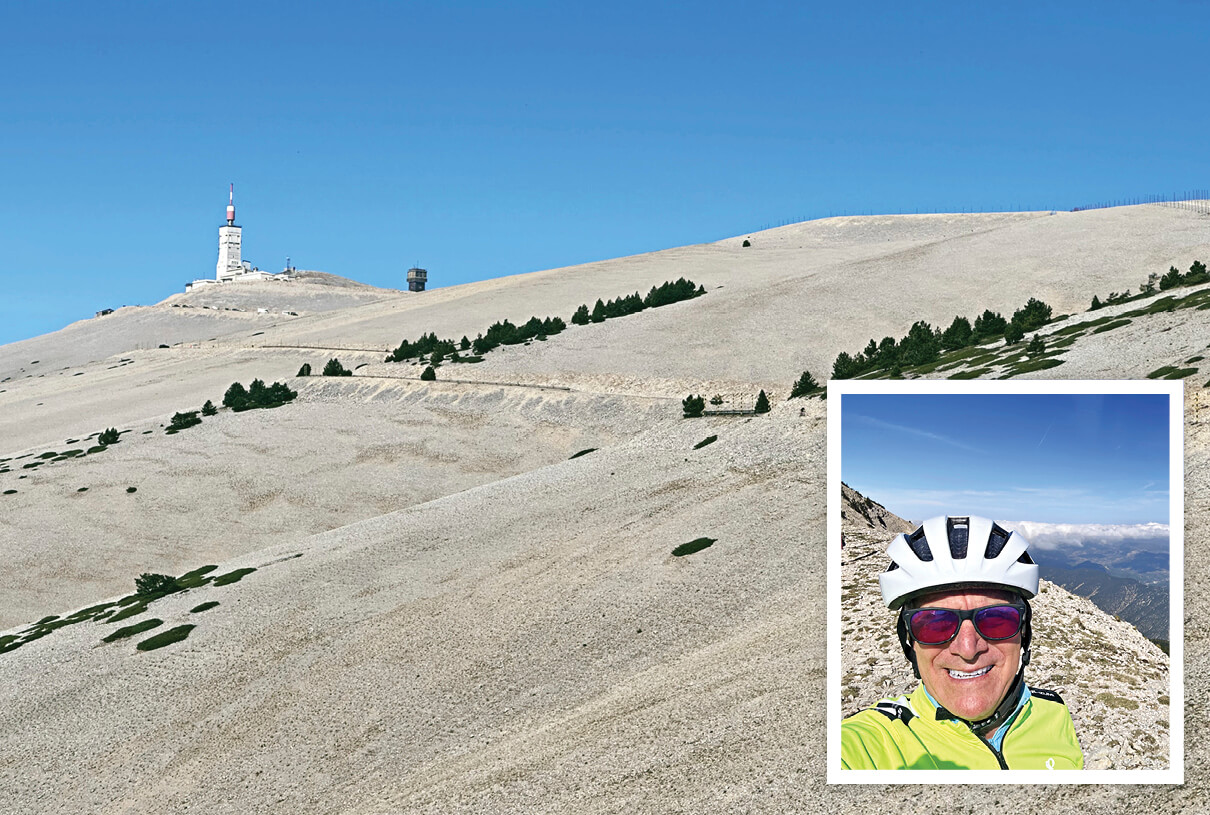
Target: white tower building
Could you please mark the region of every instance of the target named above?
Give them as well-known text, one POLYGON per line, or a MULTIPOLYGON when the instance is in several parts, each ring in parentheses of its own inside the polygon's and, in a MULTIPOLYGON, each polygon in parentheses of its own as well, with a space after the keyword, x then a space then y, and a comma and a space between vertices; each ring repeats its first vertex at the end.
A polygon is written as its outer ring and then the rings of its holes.
POLYGON ((241 227, 234 224, 235 213, 233 201, 233 183, 230 189, 226 225, 219 228, 219 252, 216 267, 216 279, 221 280, 230 279, 244 272, 241 257, 241 227))

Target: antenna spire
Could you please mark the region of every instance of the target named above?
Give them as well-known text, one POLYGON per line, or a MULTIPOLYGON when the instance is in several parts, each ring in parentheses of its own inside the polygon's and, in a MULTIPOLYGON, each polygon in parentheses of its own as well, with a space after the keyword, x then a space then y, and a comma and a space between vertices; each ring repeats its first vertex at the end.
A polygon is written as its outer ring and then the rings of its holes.
POLYGON ((229 196, 229 203, 227 207, 227 224, 230 226, 234 225, 235 211, 233 201, 233 181, 230 185, 229 196))

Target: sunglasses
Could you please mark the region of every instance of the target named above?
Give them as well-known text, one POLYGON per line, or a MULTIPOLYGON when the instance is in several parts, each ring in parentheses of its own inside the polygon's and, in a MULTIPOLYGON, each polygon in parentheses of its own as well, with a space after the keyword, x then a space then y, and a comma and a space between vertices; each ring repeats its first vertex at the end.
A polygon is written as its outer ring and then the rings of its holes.
POLYGON ((955 637, 960 629, 963 621, 970 619, 979 635, 985 640, 996 641, 1009 639, 1020 633, 1025 613, 1025 607, 1005 604, 966 610, 943 608, 927 608, 915 609, 909 612, 908 626, 914 641, 926 645, 939 645, 947 643, 955 637))

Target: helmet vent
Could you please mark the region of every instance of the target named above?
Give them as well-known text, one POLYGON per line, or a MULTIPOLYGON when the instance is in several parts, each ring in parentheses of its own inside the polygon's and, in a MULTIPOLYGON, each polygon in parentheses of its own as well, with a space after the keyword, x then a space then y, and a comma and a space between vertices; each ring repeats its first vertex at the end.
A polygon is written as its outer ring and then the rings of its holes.
POLYGON ((947 518, 947 534, 952 559, 965 559, 967 555, 969 536, 969 519, 964 517, 954 518, 947 518))
POLYGON ((1010 534, 998 525, 993 523, 984 556, 987 559, 993 559, 999 556, 1001 552, 1007 544, 1010 534))
POLYGON ((914 553, 921 561, 928 562, 934 559, 924 532, 923 526, 922 526, 907 538, 907 543, 914 553))

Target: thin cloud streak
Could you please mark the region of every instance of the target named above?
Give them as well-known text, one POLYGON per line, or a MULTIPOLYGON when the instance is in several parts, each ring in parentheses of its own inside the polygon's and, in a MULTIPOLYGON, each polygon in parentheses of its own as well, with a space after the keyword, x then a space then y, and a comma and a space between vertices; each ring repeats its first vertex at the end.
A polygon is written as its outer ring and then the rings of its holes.
POLYGON ((917 428, 896 424, 872 417, 858 414, 850 417, 852 420, 884 429, 917 436, 941 443, 970 452, 984 453, 983 450, 946 436, 917 428))

